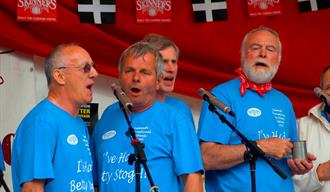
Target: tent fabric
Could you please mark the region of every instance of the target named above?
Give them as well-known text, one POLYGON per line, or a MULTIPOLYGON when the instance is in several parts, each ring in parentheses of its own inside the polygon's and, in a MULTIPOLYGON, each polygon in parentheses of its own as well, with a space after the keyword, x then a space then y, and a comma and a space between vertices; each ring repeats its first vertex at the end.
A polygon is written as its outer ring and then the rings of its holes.
POLYGON ((240 66, 240 47, 241 41, 247 31, 260 25, 264 25, 273 28, 279 32, 283 46, 283 53, 281 65, 278 73, 273 81, 274 87, 282 91, 290 98, 293 103, 297 116, 305 115, 310 107, 319 102, 313 93, 313 88, 319 85, 319 77, 324 67, 330 63, 330 9, 304 13, 299 12, 297 0, 281 0, 281 15, 263 17, 248 17, 247 1, 227 0, 227 9, 228 19, 224 21, 198 23, 194 21, 192 6, 191 0, 172 0, 172 23, 155 23, 137 24, 135 14, 135 1, 129 0, 122 0, 116 1, 116 24, 92 24, 80 23, 77 11, 77 2, 73 0, 57 0, 57 22, 52 23, 26 22, 16 22, 16 1, 10 0, 0 0, 0 46, 10 48, 30 54, 46 56, 53 47, 61 43, 75 42, 81 45, 89 51, 98 68, 99 72, 106 75, 117 77, 117 65, 119 57, 122 51, 131 44, 142 39, 147 33, 159 33, 167 36, 177 44, 181 51, 179 62, 179 72, 176 84, 175 91, 198 98, 197 89, 201 87, 209 90, 216 85, 234 77, 234 70, 240 66))

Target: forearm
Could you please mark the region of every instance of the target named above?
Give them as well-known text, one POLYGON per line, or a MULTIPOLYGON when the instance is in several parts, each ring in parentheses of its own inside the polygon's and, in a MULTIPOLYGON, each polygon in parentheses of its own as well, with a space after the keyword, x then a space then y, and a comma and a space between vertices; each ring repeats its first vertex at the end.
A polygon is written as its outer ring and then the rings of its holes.
POLYGON ((330 160, 327 161, 322 163, 320 163, 317 167, 317 171, 316 169, 317 175, 320 181, 325 181, 330 180, 330 160))
POLYGON ((44 180, 35 180, 37 179, 33 180, 29 182, 24 183, 22 188, 22 192, 44 192, 44 180))
POLYGON ((203 184, 201 174, 202 173, 199 172, 195 173, 187 174, 183 175, 184 185, 184 192, 203 192, 203 184))
POLYGON ((203 158, 204 168, 207 170, 226 169, 235 166, 244 162, 244 153, 246 149, 245 145, 242 144, 238 145, 225 145, 209 142, 203 142, 201 145, 202 154, 203 158))

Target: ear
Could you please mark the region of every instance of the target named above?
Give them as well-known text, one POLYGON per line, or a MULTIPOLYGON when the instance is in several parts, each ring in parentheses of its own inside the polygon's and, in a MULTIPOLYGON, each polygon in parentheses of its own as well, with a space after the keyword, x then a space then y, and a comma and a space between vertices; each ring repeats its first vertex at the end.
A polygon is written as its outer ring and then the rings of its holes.
POLYGON ((156 90, 157 92, 160 88, 160 78, 158 78, 156 82, 156 90))
POLYGON ((53 78, 58 84, 63 85, 65 84, 65 73, 59 69, 55 69, 52 74, 53 78))

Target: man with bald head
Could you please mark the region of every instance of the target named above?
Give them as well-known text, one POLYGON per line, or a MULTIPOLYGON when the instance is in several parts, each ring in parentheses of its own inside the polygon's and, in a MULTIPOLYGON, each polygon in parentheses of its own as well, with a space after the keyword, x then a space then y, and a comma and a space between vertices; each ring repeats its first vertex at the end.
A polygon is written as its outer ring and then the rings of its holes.
MULTIPOLYGON (((297 140, 297 131, 294 112, 290 100, 282 93, 273 88, 271 82, 278 70, 280 63, 282 51, 281 43, 277 32, 270 28, 262 26, 248 32, 243 40, 241 48, 241 55, 242 67, 236 70, 237 75, 235 79, 226 82, 214 88, 211 92, 237 114, 235 118, 225 114, 224 115, 238 130, 262 150, 263 150, 266 156, 288 176, 288 179, 284 180, 264 161, 260 158, 256 158, 256 187, 257 191, 294 191, 291 174, 304 174, 312 168, 312 164, 310 161, 315 158, 310 156, 309 161, 288 159, 287 156, 293 147, 290 141, 297 140)), ((206 189, 208 192, 227 191, 247 191, 251 190, 250 170, 248 154, 249 150, 242 142, 239 136, 235 133, 227 126, 221 122, 215 114, 208 110, 208 104, 204 101, 201 113, 199 125, 199 139, 200 137, 204 167, 206 171, 206 189)))
MULTIPOLYGON (((314 106, 308 111, 308 115, 301 118, 297 120, 299 132, 299 138, 302 140, 306 140, 307 150, 315 155, 317 158, 314 163, 314 167, 308 174, 302 175, 297 175, 294 177, 295 185, 296 192, 329 192, 330 190, 330 107, 328 104, 329 100, 327 98, 327 102, 323 102, 318 104, 314 106)), ((330 65, 327 65, 321 74, 320 81, 320 87, 325 95, 330 96, 330 65)))
POLYGON ((45 63, 45 72, 49 89, 48 96, 35 106, 24 118, 17 130, 13 145, 12 158, 12 174, 14 191, 32 192, 77 191, 93 191, 92 170, 92 160, 89 145, 89 137, 88 130, 82 119, 78 116, 78 112, 81 105, 92 101, 93 96, 92 89, 94 83, 94 79, 98 74, 94 67, 94 63, 87 51, 81 47, 75 44, 64 44, 55 48, 49 55, 45 63))

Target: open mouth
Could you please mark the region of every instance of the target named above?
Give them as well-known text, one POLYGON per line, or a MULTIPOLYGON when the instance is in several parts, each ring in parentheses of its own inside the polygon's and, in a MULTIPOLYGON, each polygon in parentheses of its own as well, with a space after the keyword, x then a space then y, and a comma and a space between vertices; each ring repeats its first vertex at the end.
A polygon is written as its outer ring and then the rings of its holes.
POLYGON ((86 88, 90 90, 91 90, 93 85, 88 85, 86 88))
POLYGON ((142 91, 138 88, 131 88, 131 91, 134 93, 138 93, 142 91))
POLYGON ((255 65, 259 67, 259 66, 262 67, 268 67, 268 65, 262 62, 257 62, 255 65))
POLYGON ((163 80, 166 81, 171 81, 171 82, 175 79, 172 77, 164 77, 163 80))

